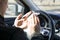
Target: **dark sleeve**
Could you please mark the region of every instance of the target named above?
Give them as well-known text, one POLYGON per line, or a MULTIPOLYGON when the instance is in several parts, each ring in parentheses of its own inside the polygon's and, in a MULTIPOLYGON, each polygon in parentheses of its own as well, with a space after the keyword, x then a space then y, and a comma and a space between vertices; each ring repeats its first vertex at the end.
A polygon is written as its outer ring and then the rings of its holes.
POLYGON ((23 33, 25 32, 20 29, 18 29, 18 31, 17 29, 13 35, 12 40, 28 40, 25 33, 23 33))
POLYGON ((1 26, 0 27, 0 39, 3 40, 26 40, 27 38, 24 32, 21 28, 11 27, 7 26, 9 27, 1 26))
POLYGON ((39 35, 32 37, 32 39, 30 40, 47 40, 47 38, 44 38, 44 36, 40 34, 39 35))

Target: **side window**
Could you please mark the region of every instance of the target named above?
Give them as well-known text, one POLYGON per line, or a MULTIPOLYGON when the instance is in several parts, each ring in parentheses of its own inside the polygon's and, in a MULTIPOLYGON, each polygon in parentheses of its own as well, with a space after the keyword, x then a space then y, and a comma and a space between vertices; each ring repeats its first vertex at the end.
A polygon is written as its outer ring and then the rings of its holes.
POLYGON ((19 14, 22 13, 23 9, 23 7, 18 4, 13 0, 14 1, 10 0, 12 1, 8 0, 8 7, 6 11, 5 17, 15 17, 19 14))
POLYGON ((14 4, 8 4, 8 9, 7 7, 6 15, 15 16, 15 15, 17 11, 16 12, 17 8, 16 10, 16 5, 14 4))

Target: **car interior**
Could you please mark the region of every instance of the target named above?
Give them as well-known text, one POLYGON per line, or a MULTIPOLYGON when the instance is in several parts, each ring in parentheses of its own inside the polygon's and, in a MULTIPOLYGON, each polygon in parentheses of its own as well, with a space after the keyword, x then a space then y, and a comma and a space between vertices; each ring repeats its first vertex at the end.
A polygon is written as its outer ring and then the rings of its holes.
MULTIPOLYGON (((41 29, 40 29, 40 32, 42 36, 45 37, 43 38, 41 36, 35 37, 32 38, 32 40, 42 40, 43 39, 44 40, 44 38, 45 38, 46 40, 60 40, 60 13, 55 11, 56 9, 55 10, 48 10, 48 11, 43 10, 41 7, 39 8, 37 5, 37 2, 35 2, 36 0, 34 0, 34 2, 32 0, 18 0, 19 1, 15 0, 18 4, 24 7, 24 12, 23 12, 23 15, 32 10, 33 11, 36 12, 37 14, 36 14, 39 18, 41 22, 40 22, 41 27, 40 27, 41 29), (42 38, 42 39, 39 38, 42 38), (35 2, 35 3, 34 2, 35 2), (40 8, 41 8, 41 9, 40 8), (55 11, 55 12, 54 12, 55 11)), ((7 17, 7 18, 5 18, 5 23, 6 23, 6 25, 12 26, 14 24, 14 21, 16 17, 7 17)), ((37 0, 43 2, 43 1, 40 0, 37 0)), ((58 8, 57 10, 59 10, 58 8)), ((45 5, 46 6, 46 5, 45 5)))

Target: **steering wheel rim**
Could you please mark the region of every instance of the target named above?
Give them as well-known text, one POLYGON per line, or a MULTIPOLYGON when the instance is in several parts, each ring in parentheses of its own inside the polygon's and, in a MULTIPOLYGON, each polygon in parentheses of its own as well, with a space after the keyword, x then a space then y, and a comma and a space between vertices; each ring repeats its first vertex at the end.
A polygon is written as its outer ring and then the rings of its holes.
POLYGON ((44 17, 43 16, 48 20, 49 24, 49 26, 51 29, 49 33, 49 37, 48 40, 52 40, 55 32, 54 23, 52 19, 47 13, 40 10, 40 11, 39 10, 34 12, 41 13, 37 16, 39 17, 40 16, 44 17))

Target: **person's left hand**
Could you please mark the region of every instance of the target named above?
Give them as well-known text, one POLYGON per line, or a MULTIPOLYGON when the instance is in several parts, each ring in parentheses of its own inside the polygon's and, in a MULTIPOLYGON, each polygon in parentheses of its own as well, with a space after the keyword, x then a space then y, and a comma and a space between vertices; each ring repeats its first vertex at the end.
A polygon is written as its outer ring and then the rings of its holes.
POLYGON ((40 21, 38 17, 33 13, 27 18, 27 28, 23 30, 31 34, 34 33, 40 33, 40 21))
POLYGON ((40 34, 40 21, 38 17, 33 13, 27 18, 27 28, 23 29, 24 31, 25 32, 26 32, 28 38, 31 39, 32 37, 37 35, 40 34))

